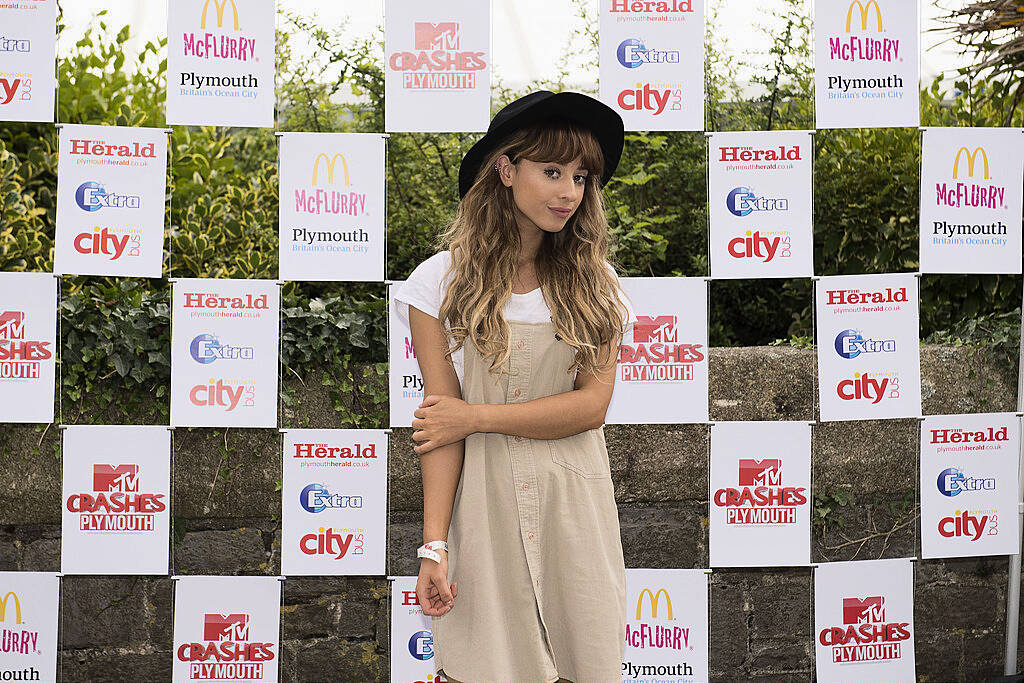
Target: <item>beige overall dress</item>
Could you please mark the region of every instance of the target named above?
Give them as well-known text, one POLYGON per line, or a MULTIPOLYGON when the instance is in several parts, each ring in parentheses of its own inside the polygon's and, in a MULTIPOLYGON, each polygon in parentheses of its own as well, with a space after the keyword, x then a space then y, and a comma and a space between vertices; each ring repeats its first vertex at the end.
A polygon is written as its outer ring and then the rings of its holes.
MULTIPOLYGON (((557 440, 532 439, 493 433, 474 433, 465 440, 465 456, 449 533, 448 581, 459 583, 453 609, 432 621, 436 669, 463 683, 551 683, 561 677, 577 683, 620 683, 626 614, 625 575, 617 511, 602 427, 557 440)), ((556 337, 553 323, 511 322, 511 355, 507 366, 512 374, 489 374, 488 365, 468 339, 464 349, 463 399, 472 404, 515 404, 572 390, 575 377, 567 372, 573 361, 574 349, 556 337)))

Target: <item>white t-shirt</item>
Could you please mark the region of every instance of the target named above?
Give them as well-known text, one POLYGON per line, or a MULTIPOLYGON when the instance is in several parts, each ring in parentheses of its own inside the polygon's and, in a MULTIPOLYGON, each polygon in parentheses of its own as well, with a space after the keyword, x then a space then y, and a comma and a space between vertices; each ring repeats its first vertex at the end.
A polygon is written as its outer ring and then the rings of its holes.
MULTIPOLYGON (((395 302, 397 315, 408 326, 408 306, 412 305, 435 318, 439 318, 439 309, 450 280, 441 281, 452 259, 449 251, 441 251, 419 264, 404 282, 394 288, 392 295, 395 302)), ((534 323, 551 321, 551 313, 539 287, 524 294, 512 294, 504 309, 504 314, 507 321, 534 323)), ((463 377, 464 359, 463 348, 452 353, 452 360, 461 385, 463 377)), ((628 299, 623 293, 628 310, 627 331, 637 320, 628 299)))

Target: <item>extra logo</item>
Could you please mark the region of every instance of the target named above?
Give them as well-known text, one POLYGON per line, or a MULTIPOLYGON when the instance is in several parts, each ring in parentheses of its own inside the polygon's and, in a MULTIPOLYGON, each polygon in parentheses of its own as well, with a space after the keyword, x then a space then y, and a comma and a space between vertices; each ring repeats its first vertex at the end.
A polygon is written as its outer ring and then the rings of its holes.
POLYGON ((834 663, 881 661, 901 658, 901 642, 910 638, 909 622, 887 621, 884 596, 872 596, 863 598, 842 598, 842 625, 824 628, 819 633, 818 640, 821 645, 832 648, 832 657, 834 663))
POLYGON ((80 232, 73 240, 73 246, 76 252, 85 255, 100 255, 107 256, 109 260, 119 260, 122 256, 137 257, 141 252, 141 230, 133 228, 112 228, 96 226, 90 231, 80 232))
POLYGON ((250 680, 260 680, 264 678, 264 663, 274 660, 274 643, 250 641, 251 617, 245 613, 206 613, 203 618, 202 629, 202 641, 182 643, 176 650, 178 661, 189 662, 189 677, 194 680, 223 679, 250 680))
POLYGON ((391 69, 402 73, 403 88, 427 90, 467 90, 476 88, 476 72, 487 67, 486 52, 462 49, 459 23, 450 21, 437 23, 425 22, 413 22, 413 51, 396 51, 388 57, 388 64, 391 69))
POLYGON ((632 331, 632 344, 620 344, 618 360, 621 368, 622 381, 647 382, 668 382, 689 381, 693 379, 693 364, 705 360, 701 344, 678 343, 678 316, 668 315, 653 316, 639 315, 632 331))
POLYGON ((41 371, 41 362, 52 358, 51 342, 47 341, 26 340, 26 322, 27 316, 24 311, 0 311, 0 380, 30 380, 39 379, 41 371))
POLYGON ((0 78, 0 105, 8 105, 16 99, 20 101, 28 101, 32 99, 31 92, 31 79, 27 78, 0 78))
POLYGON ((429 630, 421 630, 412 634, 408 642, 408 650, 411 656, 416 659, 422 661, 428 660, 434 656, 432 632, 429 630))
MULTIPOLYGON (((12 628, 24 624, 22 605, 19 595, 13 591, 8 591, 0 597, 0 623, 4 624, 0 646, 0 651, 5 657, 14 656, 32 656, 41 654, 39 647, 39 631, 23 628, 12 628)), ((38 671, 35 678, 25 677, 25 680, 38 680, 38 671)), ((16 662, 7 661, 12 664, 16 662)))
POLYGON ((896 340, 880 340, 866 339, 861 331, 850 329, 839 332, 834 341, 834 348, 839 356, 846 359, 854 359, 864 354, 879 353, 891 353, 896 352, 896 340))
POLYGON ((319 513, 329 509, 355 509, 363 507, 363 496, 351 495, 331 494, 325 485, 317 483, 311 483, 302 489, 299 496, 300 503, 304 510, 310 513, 319 513))
POLYGON ((637 82, 635 88, 621 90, 617 97, 617 102, 620 108, 625 111, 645 111, 657 116, 667 111, 682 111, 682 91, 678 88, 668 89, 655 87, 647 83, 637 82))
POLYGON ((31 52, 31 41, 24 39, 14 39, 0 36, 0 52, 14 52, 27 53, 31 52))
POLYGON ((977 180, 991 180, 989 158, 985 149, 979 146, 970 151, 966 146, 961 146, 956 152, 952 165, 952 181, 971 179, 975 182, 936 182, 936 203, 942 207, 969 207, 993 210, 1005 208, 1006 185, 977 183, 977 180), (964 167, 966 167, 966 174, 962 179, 964 167), (980 156, 981 164, 977 163, 980 156))
POLYGON ((885 399, 898 399, 900 395, 900 379, 898 373, 892 372, 887 376, 876 379, 867 373, 855 372, 852 378, 843 379, 837 384, 836 391, 840 399, 845 400, 868 401, 872 404, 876 404, 885 399))
POLYGON ((205 365, 210 364, 217 360, 254 360, 254 347, 248 346, 235 346, 221 342, 218 336, 208 333, 202 333, 193 338, 189 346, 190 355, 196 362, 205 365))
POLYGON ((336 560, 342 560, 351 550, 352 554, 359 555, 364 553, 364 535, 361 531, 354 533, 338 533, 331 527, 320 527, 317 532, 303 535, 299 541, 300 550, 306 555, 325 555, 332 556, 336 560))
POLYGON ((255 386, 252 380, 227 380, 216 378, 210 378, 206 384, 199 384, 192 387, 189 393, 189 397, 192 404, 198 407, 212 407, 223 408, 225 412, 230 412, 239 407, 250 408, 255 406, 255 386))
POLYGON ((959 468, 951 467, 942 471, 937 478, 937 488, 944 496, 953 497, 965 492, 996 491, 996 479, 992 477, 973 477, 965 475, 959 468))
POLYGON ((626 643, 634 648, 643 649, 656 649, 691 650, 689 639, 690 628, 660 623, 649 624, 645 620, 643 607, 646 596, 649 606, 649 620, 657 620, 663 622, 671 622, 675 620, 671 598, 667 590, 662 586, 655 591, 646 587, 638 595, 635 614, 635 624, 627 622, 626 629, 626 643), (659 606, 664 596, 664 609, 659 620, 659 606))
POLYGON ((788 211, 788 199, 759 197, 749 187, 741 186, 732 189, 728 194, 726 200, 726 206, 733 215, 740 217, 744 217, 756 212, 788 211))
POLYGON ((714 505, 725 508, 727 524, 750 526, 765 526, 797 524, 797 507, 806 505, 808 500, 806 487, 783 486, 783 461, 779 458, 766 458, 762 459, 740 458, 738 462, 737 486, 717 489, 713 497, 714 505))
POLYGON ((103 185, 95 181, 87 181, 79 186, 75 193, 75 201, 82 210, 89 212, 94 212, 104 208, 118 208, 137 209, 141 207, 141 201, 139 196, 131 195, 120 195, 109 190, 103 185))
POLYGON ((255 55, 256 39, 251 36, 225 34, 226 31, 240 32, 241 28, 239 10, 234 0, 205 0, 199 19, 200 34, 192 31, 183 33, 183 55, 200 59, 242 62, 260 61, 255 55), (212 33, 207 30, 217 29, 217 33, 212 33))
POLYGON ((71 494, 65 504, 68 511, 79 515, 79 527, 81 531, 152 532, 155 527, 155 514, 166 510, 165 494, 140 492, 141 475, 139 464, 93 464, 92 492, 71 494))
POLYGON ((637 68, 645 64, 658 63, 680 63, 679 54, 677 50, 666 51, 647 48, 643 41, 635 38, 627 38, 620 43, 616 51, 616 57, 619 63, 624 67, 632 69, 637 68))

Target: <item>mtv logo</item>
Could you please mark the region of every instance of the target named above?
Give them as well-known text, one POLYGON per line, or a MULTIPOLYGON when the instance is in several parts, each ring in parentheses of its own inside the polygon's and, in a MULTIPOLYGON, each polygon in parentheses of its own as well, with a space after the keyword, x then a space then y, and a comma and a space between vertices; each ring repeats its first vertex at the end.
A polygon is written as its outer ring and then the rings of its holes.
POLYGON ((672 342, 677 342, 677 332, 676 328, 677 316, 650 316, 638 315, 633 330, 633 343, 672 342))
POLYGON ((861 599, 857 598, 843 598, 843 624, 881 623, 885 621, 884 600, 883 596, 874 596, 861 599))
POLYGON ((242 613, 236 614, 204 614, 204 631, 203 639, 207 641, 245 641, 249 639, 249 615, 242 613))
POLYGON ((780 458, 758 460, 740 458, 738 465, 738 486, 782 486, 781 476, 782 462, 780 458))
POLYGON ((139 484, 139 466, 130 464, 116 465, 94 464, 94 478, 93 491, 137 492, 139 484))
POLYGON ((0 314, 0 339, 24 339, 25 331, 25 313, 18 311, 5 311, 0 314))
POLYGON ((459 27, 457 22, 443 22, 435 24, 427 22, 415 22, 414 50, 459 50, 459 27))

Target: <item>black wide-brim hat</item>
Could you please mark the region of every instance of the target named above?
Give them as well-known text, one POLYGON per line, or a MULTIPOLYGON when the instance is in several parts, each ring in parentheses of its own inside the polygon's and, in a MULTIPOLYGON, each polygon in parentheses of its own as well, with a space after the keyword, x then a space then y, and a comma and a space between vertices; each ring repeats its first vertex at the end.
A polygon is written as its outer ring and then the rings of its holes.
POLYGON ((624 125, 621 116, 609 106, 592 97, 577 92, 564 92, 536 91, 522 97, 505 106, 493 118, 485 135, 471 147, 462 160, 459 172, 459 190, 460 198, 464 196, 472 185, 484 159, 508 137, 517 130, 534 123, 550 119, 569 120, 590 130, 600 145, 604 158, 604 171, 601 178, 602 186, 608 182, 617 167, 623 147, 624 125))

